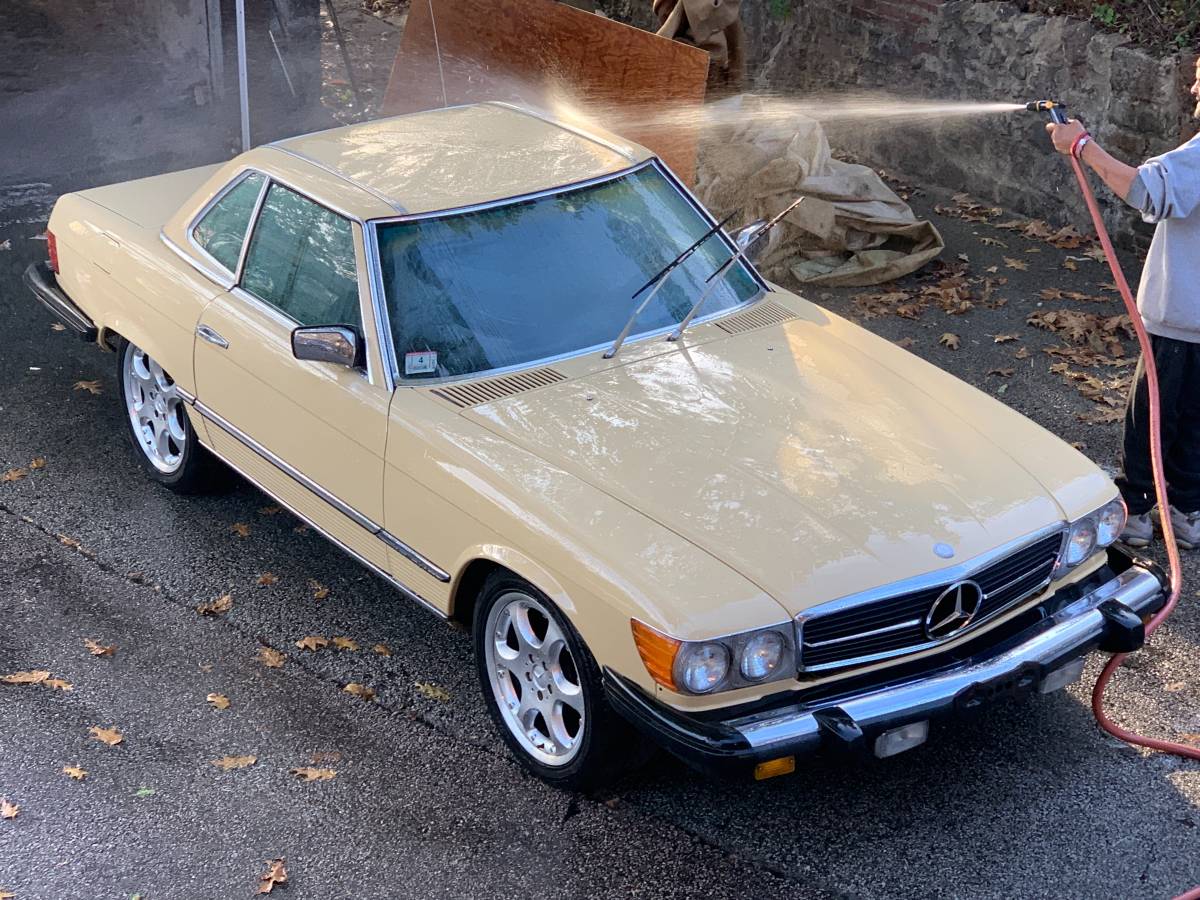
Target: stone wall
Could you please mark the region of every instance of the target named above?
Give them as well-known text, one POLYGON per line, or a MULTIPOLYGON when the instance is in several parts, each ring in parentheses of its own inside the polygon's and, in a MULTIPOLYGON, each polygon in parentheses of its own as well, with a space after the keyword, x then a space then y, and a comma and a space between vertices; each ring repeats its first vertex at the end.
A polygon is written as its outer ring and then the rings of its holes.
MULTIPOLYGON (((1098 30, 1082 20, 1022 13, 1014 3, 960 0, 792 0, 790 13, 779 16, 765 0, 742 0, 749 45, 749 70, 757 89, 835 98, 839 92, 882 91, 920 99, 986 102, 1059 98, 1085 119, 1101 144, 1131 164, 1175 146, 1198 129, 1186 90, 1191 81, 1193 59, 1160 59, 1129 45, 1125 37, 1098 30)), ((855 122, 827 126, 834 148, 920 181, 968 193, 1013 210, 1060 224, 1072 221, 1082 227, 1090 223, 1066 161, 1052 153, 1043 130, 1045 118, 1026 113, 935 121, 901 127, 855 122)), ((1124 244, 1143 243, 1150 230, 1107 190, 1100 190, 1107 222, 1124 244)), ((632 0, 610 0, 608 12, 629 21, 632 0)))

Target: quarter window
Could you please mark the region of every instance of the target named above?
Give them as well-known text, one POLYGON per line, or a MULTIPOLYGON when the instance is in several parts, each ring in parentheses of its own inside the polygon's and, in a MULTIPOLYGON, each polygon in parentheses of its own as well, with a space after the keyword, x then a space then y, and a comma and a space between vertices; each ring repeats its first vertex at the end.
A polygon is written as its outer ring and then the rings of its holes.
POLYGON ((241 282, 243 289, 281 310, 302 325, 344 324, 361 327, 358 286, 352 227, 348 220, 278 184, 271 184, 250 242, 241 282))
POLYGON ((223 195, 197 223, 193 230, 193 237, 205 251, 231 273, 235 271, 257 199, 266 177, 258 173, 251 173, 223 195))

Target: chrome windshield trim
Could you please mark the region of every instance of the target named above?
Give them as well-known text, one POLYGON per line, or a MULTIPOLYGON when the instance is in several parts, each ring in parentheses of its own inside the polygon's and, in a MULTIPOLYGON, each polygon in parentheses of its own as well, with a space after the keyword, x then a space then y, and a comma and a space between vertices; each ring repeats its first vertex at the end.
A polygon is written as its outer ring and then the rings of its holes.
POLYGON ((363 243, 368 274, 369 288, 373 316, 378 337, 378 345, 386 379, 386 387, 390 394, 395 390, 400 378, 389 315, 382 283, 381 262, 378 246, 378 236, 374 221, 363 226, 363 243))
POLYGON ((227 459, 222 458, 224 462, 249 482, 272 498, 283 507, 353 559, 384 580, 408 599, 418 604, 443 620, 450 618, 446 613, 399 580, 357 552, 298 510, 290 503, 269 489, 257 479, 227 459))
POLYGON ((450 583, 451 575, 398 538, 385 530, 381 530, 377 536, 386 544, 402 556, 424 571, 443 583, 450 583))
MULTIPOLYGON (((378 291, 386 333, 386 343, 396 387, 432 387, 500 376, 592 354, 610 347, 612 340, 587 347, 512 365, 438 379, 406 378, 399 370, 399 355, 395 348, 382 278, 378 231, 379 226, 468 214, 506 205, 539 199, 612 181, 638 172, 647 167, 653 167, 681 192, 709 226, 717 225, 717 221, 694 196, 657 158, 651 158, 625 169, 584 181, 532 193, 469 206, 438 211, 372 219, 366 223, 372 236, 372 267, 374 286, 378 291)), ((765 281, 748 261, 744 259, 740 262, 760 287, 759 292, 745 301, 731 308, 696 317, 692 325, 703 324, 727 315, 746 311, 770 292, 765 281)), ((624 342, 628 345, 673 332, 678 323, 668 326, 631 335, 624 342)), ((720 236, 732 254, 739 250, 721 229, 720 236)))
MULTIPOLYGON (((1067 523, 1061 522, 1031 533, 957 565, 838 599, 807 610, 795 617, 798 669, 799 673, 813 673, 854 667, 920 652, 975 635, 982 626, 1013 610, 1023 602, 1039 594, 1053 582, 1055 568, 1053 564, 1040 583, 987 615, 976 620, 963 630, 943 638, 926 641, 891 650, 808 666, 804 664, 804 626, 807 621, 835 612, 948 584, 968 578, 1007 556, 1056 534, 1061 535, 1056 559, 1060 560, 1068 533, 1067 523)), ((824 646, 833 642, 823 642, 809 647, 824 646)))
POLYGON ((198 399, 194 405, 204 418, 214 423, 265 460, 269 462, 300 485, 324 500, 344 515, 377 537, 382 527, 363 515, 293 467, 198 399))

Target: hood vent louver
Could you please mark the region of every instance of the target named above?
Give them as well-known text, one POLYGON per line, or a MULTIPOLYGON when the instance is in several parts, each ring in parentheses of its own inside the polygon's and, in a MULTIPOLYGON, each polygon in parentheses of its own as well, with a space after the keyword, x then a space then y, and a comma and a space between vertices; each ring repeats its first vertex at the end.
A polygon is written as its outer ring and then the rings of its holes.
POLYGON ((714 325, 731 335, 779 324, 796 318, 795 313, 772 301, 767 300, 746 311, 714 321, 714 325))
POLYGON ((431 393, 460 408, 473 407, 527 391, 564 381, 566 376, 551 368, 542 368, 480 381, 455 384, 432 389, 431 393))

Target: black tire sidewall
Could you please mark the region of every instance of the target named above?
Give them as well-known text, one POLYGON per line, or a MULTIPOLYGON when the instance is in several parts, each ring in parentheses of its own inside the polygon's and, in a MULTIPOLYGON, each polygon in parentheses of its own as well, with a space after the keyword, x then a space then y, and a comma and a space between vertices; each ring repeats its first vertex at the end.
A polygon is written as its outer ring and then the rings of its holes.
POLYGON ((530 773, 555 786, 574 790, 593 786, 604 778, 611 757, 604 751, 623 724, 608 707, 598 666, 573 625, 549 598, 523 579, 505 572, 496 572, 485 581, 474 611, 473 630, 474 653, 484 701, 500 735, 512 753, 530 773), (570 762, 562 766, 549 766, 533 758, 512 733, 501 711, 492 685, 486 652, 488 615, 504 594, 514 590, 529 594, 545 606, 564 635, 574 660, 584 697, 585 725, 581 746, 570 762))

